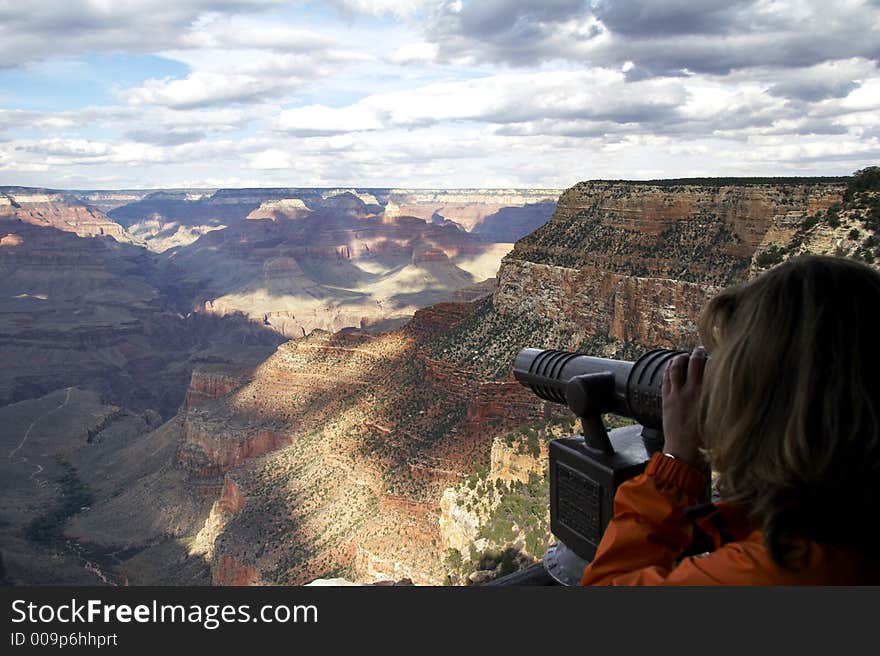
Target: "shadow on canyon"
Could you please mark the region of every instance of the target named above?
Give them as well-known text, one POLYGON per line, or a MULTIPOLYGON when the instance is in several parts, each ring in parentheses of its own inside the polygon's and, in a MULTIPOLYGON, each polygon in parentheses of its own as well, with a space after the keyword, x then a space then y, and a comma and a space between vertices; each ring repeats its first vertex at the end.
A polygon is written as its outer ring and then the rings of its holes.
MULTIPOLYGON (((469 404, 476 392, 450 386, 425 352, 436 331, 451 327, 450 316, 443 315, 432 327, 417 319, 402 329, 373 336, 354 329, 330 336, 319 331, 296 344, 296 350, 315 350, 293 370, 278 370, 284 339, 271 329, 236 312, 220 316, 191 311, 193 294, 204 282, 187 277, 182 254, 208 248, 217 270, 230 263, 224 248, 242 234, 228 229, 205 235, 191 246, 174 249, 166 260, 137 246, 61 233, 73 252, 81 250, 72 240, 98 240, 103 246, 96 260, 116 279, 134 278, 156 289, 159 296, 136 314, 143 353, 123 366, 56 379, 57 388, 79 386, 99 392, 102 401, 138 411, 154 407, 166 421, 162 426, 104 453, 102 443, 82 445, 75 464, 94 482, 106 471, 109 482, 88 511, 105 534, 93 542, 86 533, 69 548, 105 573, 129 572, 131 584, 205 581, 207 558, 190 553, 186 531, 159 530, 169 522, 167 506, 193 495, 203 498, 192 503, 185 524, 196 529, 208 520, 211 504, 221 496, 227 473, 202 478, 184 469, 179 458, 185 422, 203 419, 218 431, 279 430, 289 436, 291 445, 244 461, 227 472, 242 487, 246 504, 228 517, 216 543, 215 556, 240 559, 266 582, 294 583, 351 571, 362 550, 392 554, 419 544, 428 559, 439 560, 429 546, 437 533, 438 501, 444 487, 488 462, 492 436, 466 429, 469 404), (181 407, 194 367, 237 365, 243 386, 194 408, 181 407), (130 522, 148 528, 143 536, 114 542, 106 525, 130 522), (301 383, 296 377, 319 376, 322 385, 301 383), (136 521, 113 508, 128 508, 139 514, 136 521)), ((342 256, 326 278, 337 283, 359 271, 363 281, 374 278, 342 256)), ((129 338, 111 333, 98 344, 87 341, 64 347, 81 351, 117 345, 129 338)), ((273 235, 266 225, 257 228, 260 247, 277 248, 285 236, 273 235)), ((51 392, 44 381, 23 381, 17 397, 51 392)), ((101 297, 74 294, 65 300, 74 305, 102 304, 101 297)), ((252 283, 229 278, 216 281, 230 293, 252 283)), ((321 271, 326 265, 303 258, 304 270, 321 271)), ((417 300, 405 291, 393 299, 402 306, 417 300)), ((430 288, 439 300, 451 287, 430 288)), ((516 423, 500 417, 497 426, 516 423)))

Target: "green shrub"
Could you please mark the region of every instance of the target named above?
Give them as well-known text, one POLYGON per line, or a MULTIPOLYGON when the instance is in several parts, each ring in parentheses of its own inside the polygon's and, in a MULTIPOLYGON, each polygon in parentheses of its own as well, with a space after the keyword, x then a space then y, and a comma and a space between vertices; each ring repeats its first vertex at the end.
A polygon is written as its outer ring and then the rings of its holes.
POLYGON ((25 534, 28 540, 34 543, 49 547, 56 545, 63 539, 63 528, 68 519, 79 512, 83 507, 90 506, 93 502, 94 497, 90 488, 78 478, 75 468, 66 461, 62 461, 61 465, 64 471, 58 482, 61 488, 61 495, 58 505, 37 517, 28 525, 25 534))
POLYGON ((811 215, 806 215, 803 220, 801 225, 803 230, 808 230, 818 224, 820 217, 819 213, 811 215))
POLYGON ((876 191, 880 191, 880 167, 876 166, 870 166, 855 172, 847 185, 847 190, 853 192, 876 191))
POLYGON ((760 253, 756 258, 756 264, 762 268, 767 268, 773 266, 782 262, 784 257, 784 250, 775 245, 771 245, 768 249, 760 253))

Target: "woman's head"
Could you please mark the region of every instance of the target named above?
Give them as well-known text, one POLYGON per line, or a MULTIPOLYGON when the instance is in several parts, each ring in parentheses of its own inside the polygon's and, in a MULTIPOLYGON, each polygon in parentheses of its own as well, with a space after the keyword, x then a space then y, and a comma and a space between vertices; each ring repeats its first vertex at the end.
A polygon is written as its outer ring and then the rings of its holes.
POLYGON ((880 505, 880 272, 850 259, 804 255, 780 265, 749 282, 723 291, 709 302, 700 319, 700 335, 711 357, 706 372, 701 410, 706 449, 726 499, 749 504, 775 559, 782 563, 791 562, 796 538, 805 537, 827 543, 843 543, 866 552, 877 545, 878 529, 872 525, 880 505))

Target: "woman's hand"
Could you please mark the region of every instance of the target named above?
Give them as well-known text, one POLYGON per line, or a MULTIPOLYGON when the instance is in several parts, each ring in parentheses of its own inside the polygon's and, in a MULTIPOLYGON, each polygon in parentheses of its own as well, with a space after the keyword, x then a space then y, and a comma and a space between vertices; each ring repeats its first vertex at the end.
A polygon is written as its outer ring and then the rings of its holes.
POLYGON ((662 386, 663 429, 665 440, 665 452, 699 469, 703 469, 706 463, 700 451, 702 440, 699 418, 699 407, 706 357, 706 351, 701 347, 697 347, 690 356, 684 354, 677 356, 670 362, 665 371, 662 386))

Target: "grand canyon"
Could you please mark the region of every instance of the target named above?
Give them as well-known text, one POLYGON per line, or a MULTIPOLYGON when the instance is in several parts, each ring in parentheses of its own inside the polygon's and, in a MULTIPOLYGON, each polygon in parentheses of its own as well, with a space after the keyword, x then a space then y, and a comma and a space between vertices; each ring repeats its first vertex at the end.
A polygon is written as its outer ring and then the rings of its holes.
POLYGON ((8 583, 141 585, 290 585, 319 580, 463 585, 483 582, 537 561, 549 543, 546 472, 547 440, 575 431, 573 417, 533 396, 513 380, 510 369, 517 350, 534 345, 632 360, 647 348, 694 346, 697 313, 715 292, 800 253, 831 253, 874 263, 880 258, 880 171, 875 166, 849 177, 585 181, 565 190, 262 189, 74 191, 0 187, 0 497, 0 552, 8 583))

